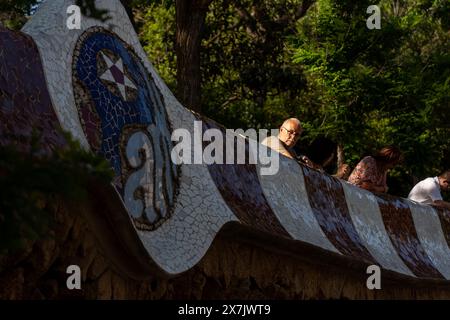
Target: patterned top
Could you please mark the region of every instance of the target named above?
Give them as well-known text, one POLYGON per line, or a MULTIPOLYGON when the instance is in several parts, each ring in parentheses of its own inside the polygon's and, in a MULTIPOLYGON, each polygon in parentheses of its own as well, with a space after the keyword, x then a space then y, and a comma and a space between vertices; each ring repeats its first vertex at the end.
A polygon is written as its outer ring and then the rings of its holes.
POLYGON ((376 186, 380 186, 387 187, 386 180, 387 175, 387 171, 382 171, 378 168, 376 160, 370 156, 366 156, 359 162, 351 174, 348 180, 351 183, 355 185, 360 186, 365 182, 371 183, 376 186))

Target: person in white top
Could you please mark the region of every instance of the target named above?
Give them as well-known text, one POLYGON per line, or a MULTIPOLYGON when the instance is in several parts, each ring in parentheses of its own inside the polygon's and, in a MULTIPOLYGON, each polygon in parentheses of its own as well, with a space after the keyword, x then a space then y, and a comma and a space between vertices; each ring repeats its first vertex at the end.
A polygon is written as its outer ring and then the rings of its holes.
POLYGON ((443 200, 441 193, 441 190, 445 191, 450 189, 450 170, 447 170, 440 175, 434 178, 430 177, 423 180, 416 184, 410 192, 408 196, 409 199, 420 203, 433 205, 450 209, 450 203, 443 200))

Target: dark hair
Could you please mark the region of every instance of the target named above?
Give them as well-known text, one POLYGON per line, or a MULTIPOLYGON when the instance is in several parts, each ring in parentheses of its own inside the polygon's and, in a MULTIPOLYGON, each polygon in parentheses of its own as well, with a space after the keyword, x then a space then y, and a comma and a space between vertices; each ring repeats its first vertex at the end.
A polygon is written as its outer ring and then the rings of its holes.
POLYGON ((377 161, 385 163, 399 163, 403 161, 403 155, 399 148, 395 147, 397 146, 388 146, 384 147, 380 150, 373 156, 377 161))
POLYGON ((447 180, 450 180, 450 169, 444 171, 438 176, 447 180))
POLYGON ((311 160, 317 164, 324 165, 325 161, 329 159, 333 153, 336 158, 336 152, 337 144, 333 141, 329 139, 322 136, 319 136, 310 144, 305 153, 311 160))

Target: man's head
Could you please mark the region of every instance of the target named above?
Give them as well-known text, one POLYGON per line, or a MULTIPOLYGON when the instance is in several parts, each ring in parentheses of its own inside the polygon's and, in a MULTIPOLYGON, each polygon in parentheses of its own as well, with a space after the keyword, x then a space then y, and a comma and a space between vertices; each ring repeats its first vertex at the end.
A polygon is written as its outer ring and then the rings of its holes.
POLYGON ((295 145, 299 138, 303 130, 301 124, 299 120, 295 118, 292 118, 285 120, 280 128, 279 132, 278 137, 285 145, 289 147, 293 147, 295 145))
POLYGON ((448 171, 444 171, 439 177, 438 176, 440 188, 445 191, 450 190, 450 170, 446 170, 448 171))

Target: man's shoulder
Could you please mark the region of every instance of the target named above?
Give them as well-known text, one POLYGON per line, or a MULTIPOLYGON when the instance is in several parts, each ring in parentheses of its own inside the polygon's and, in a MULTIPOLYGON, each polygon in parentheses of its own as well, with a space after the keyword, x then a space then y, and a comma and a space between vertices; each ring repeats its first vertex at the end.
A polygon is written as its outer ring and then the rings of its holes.
POLYGON ((267 136, 264 140, 263 138, 263 142, 266 141, 272 141, 274 140, 279 141, 278 137, 277 136, 273 136, 274 135, 270 136, 267 136))
POLYGON ((277 136, 269 136, 264 139, 263 140, 261 143, 268 146, 277 146, 281 145, 281 143, 277 136))
POLYGON ((437 187, 435 180, 435 178, 431 177, 429 177, 422 180, 416 184, 416 187, 429 190, 429 189, 433 189, 433 188, 437 187))
POLYGON ((293 158, 295 157, 295 153, 290 153, 293 151, 288 150, 282 142, 277 136, 270 136, 266 138, 260 143, 275 151, 289 158, 293 158))
POLYGON ((431 177, 427 177, 429 178, 426 178, 420 181, 419 184, 424 185, 435 185, 435 178, 431 177))

